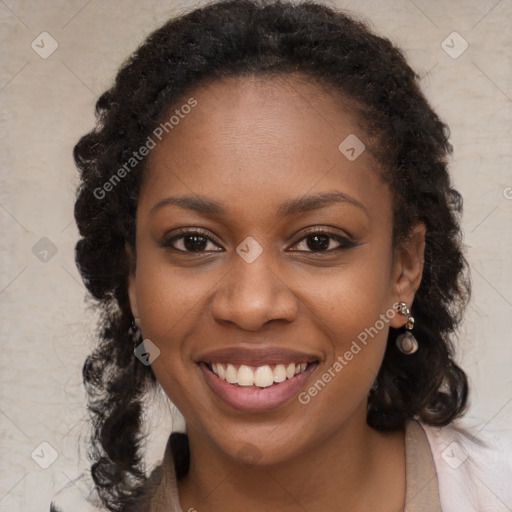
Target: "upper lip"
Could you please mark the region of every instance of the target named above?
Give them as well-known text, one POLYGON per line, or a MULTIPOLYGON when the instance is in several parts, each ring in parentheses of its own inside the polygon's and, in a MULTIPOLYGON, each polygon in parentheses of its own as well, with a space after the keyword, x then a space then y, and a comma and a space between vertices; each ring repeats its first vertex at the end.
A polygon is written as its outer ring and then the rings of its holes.
POLYGON ((311 363, 319 360, 318 356, 293 350, 271 346, 267 347, 252 348, 240 347, 229 347, 208 351, 201 354, 195 358, 197 363, 203 362, 206 363, 221 363, 244 364, 255 366, 290 363, 311 363))

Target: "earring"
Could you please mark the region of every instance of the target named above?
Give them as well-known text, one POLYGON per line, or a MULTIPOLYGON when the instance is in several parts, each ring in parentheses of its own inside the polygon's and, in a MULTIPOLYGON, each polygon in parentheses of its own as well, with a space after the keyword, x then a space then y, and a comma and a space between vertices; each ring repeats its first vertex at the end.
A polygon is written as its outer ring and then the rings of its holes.
POLYGON ((141 341, 140 321, 140 317, 132 317, 131 322, 130 329, 132 333, 133 339, 133 341, 134 353, 141 341))
POLYGON ((132 317, 131 324, 130 329, 131 327, 132 333, 136 333, 140 327, 140 318, 138 317, 132 317))
POLYGON ((414 354, 418 349, 418 343, 414 335, 410 332, 414 325, 414 319, 411 315, 408 306, 403 302, 399 302, 397 309, 399 313, 407 317, 406 322, 404 326, 407 331, 397 336, 396 340, 396 344, 399 350, 406 355, 414 354))

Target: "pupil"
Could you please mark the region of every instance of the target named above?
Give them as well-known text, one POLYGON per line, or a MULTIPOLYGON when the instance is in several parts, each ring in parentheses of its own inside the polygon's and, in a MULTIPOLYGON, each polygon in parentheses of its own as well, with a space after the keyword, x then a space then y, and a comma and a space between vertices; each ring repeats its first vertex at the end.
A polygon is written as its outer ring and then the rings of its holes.
POLYGON ((312 235, 312 236, 308 238, 308 248, 315 251, 328 249, 329 243, 329 237, 326 235, 312 235), (311 241, 312 240, 316 241, 314 243, 310 243, 311 241))
POLYGON ((198 252, 199 251, 204 250, 207 242, 205 238, 201 236, 193 235, 189 235, 184 238, 184 245, 187 250, 192 251, 198 252))

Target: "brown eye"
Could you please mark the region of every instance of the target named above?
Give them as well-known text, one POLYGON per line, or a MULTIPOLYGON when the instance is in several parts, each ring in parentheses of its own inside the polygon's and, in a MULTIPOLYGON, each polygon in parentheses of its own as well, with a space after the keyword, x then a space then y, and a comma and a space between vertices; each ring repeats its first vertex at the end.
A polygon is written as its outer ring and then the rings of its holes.
POLYGON ((208 244, 208 240, 204 237, 200 235, 186 235, 182 237, 183 241, 183 245, 186 251, 201 251, 205 250, 208 244))
POLYGON ((181 252, 197 253, 223 250, 218 245, 213 242, 209 236, 207 236, 200 231, 187 231, 174 236, 165 238, 160 245, 181 252))
POLYGON ((307 242, 307 246, 310 250, 315 251, 321 251, 328 250, 330 243, 331 239, 328 235, 324 235, 320 234, 320 235, 314 234, 316 235, 310 235, 306 238, 307 242))
POLYGON ((295 251, 302 252, 313 252, 317 253, 328 252, 334 252, 343 249, 355 247, 357 244, 346 237, 333 233, 322 231, 316 231, 308 234, 293 246, 295 251))

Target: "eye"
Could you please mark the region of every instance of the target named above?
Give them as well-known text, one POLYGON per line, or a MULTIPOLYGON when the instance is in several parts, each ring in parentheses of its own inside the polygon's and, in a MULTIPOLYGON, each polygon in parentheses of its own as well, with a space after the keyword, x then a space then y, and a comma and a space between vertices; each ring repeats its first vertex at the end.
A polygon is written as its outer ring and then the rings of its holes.
POLYGON ((180 232, 179 234, 164 238, 160 244, 163 247, 171 248, 177 251, 184 252, 200 253, 205 252, 213 252, 211 251, 219 252, 224 250, 214 243, 210 236, 201 230, 189 230, 180 232))
POLYGON ((327 231, 324 229, 318 229, 309 232, 293 246, 291 250, 300 252, 329 253, 344 249, 355 247, 357 244, 348 238, 340 234, 327 231))
MULTIPOLYGON (((293 252, 332 253, 344 249, 355 247, 357 244, 345 236, 322 229, 316 229, 308 233, 289 249, 293 252)), ((222 252, 223 250, 217 243, 213 241, 209 233, 199 229, 188 229, 164 238, 160 243, 162 247, 185 253, 195 253, 222 252)))

